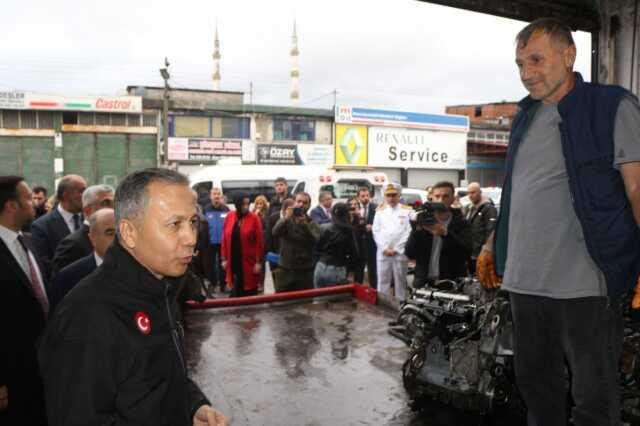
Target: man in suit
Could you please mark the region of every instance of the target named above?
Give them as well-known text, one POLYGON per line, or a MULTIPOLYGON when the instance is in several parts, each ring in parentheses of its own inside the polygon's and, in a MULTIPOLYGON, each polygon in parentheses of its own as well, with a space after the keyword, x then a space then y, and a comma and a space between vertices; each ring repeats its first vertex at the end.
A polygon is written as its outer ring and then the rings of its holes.
POLYGON ((45 276, 49 277, 51 270, 51 265, 57 245, 68 235, 80 228, 83 221, 82 214, 82 194, 87 186, 85 180, 81 176, 75 175, 67 175, 61 179, 58 185, 56 193, 59 202, 58 206, 49 213, 43 216, 34 222, 31 227, 33 242, 36 253, 40 258, 44 264, 45 271, 45 276))
POLYGON ((75 285, 101 265, 107 249, 111 244, 114 238, 115 232, 115 221, 114 210, 111 208, 103 208, 91 215, 89 219, 89 231, 88 236, 92 249, 90 254, 75 261, 61 270, 57 275, 50 292, 50 299, 49 297, 52 311, 70 290, 74 289, 75 285))
POLYGON ((34 212, 30 188, 22 178, 17 176, 0 176, 0 267, 2 271, 0 275, 0 334, 2 341, 0 348, 0 424, 28 426, 40 426, 46 424, 43 388, 41 376, 37 361, 36 342, 44 328, 49 309, 49 305, 45 289, 44 275, 31 247, 30 241, 20 232, 22 226, 33 218, 34 212))
POLYGON ((318 199, 319 205, 312 209, 309 215, 313 221, 319 225, 322 225, 331 222, 331 208, 333 201, 333 197, 331 192, 325 191, 321 191, 318 199))
POLYGON ((55 283, 57 273, 64 268, 77 260, 90 254, 94 251, 89 238, 89 219, 92 214, 103 208, 113 208, 114 190, 110 185, 94 185, 87 188, 82 195, 82 199, 84 222, 80 228, 63 239, 56 248, 52 263, 50 281, 55 283))
POLYGON ((358 199, 361 211, 360 213, 365 222, 364 245, 365 249, 361 257, 361 266, 356 272, 354 278, 356 282, 363 282, 364 276, 364 268, 366 264, 369 284, 373 288, 377 288, 376 257, 377 247, 372 232, 372 227, 377 207, 377 204, 371 201, 369 188, 363 186, 358 189, 358 199))

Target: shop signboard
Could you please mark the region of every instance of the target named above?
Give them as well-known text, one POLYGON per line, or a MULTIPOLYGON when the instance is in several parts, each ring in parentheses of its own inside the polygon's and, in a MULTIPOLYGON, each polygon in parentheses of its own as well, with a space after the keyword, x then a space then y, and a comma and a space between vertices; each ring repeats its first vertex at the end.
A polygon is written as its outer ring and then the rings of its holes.
POLYGON ((173 161, 216 161, 225 158, 233 157, 242 158, 242 140, 199 138, 174 138, 170 137, 168 140, 168 160, 173 161))
POLYGON ((466 169, 466 133, 428 130, 418 130, 389 127, 370 127, 368 131, 369 165, 376 167, 434 169, 466 169))

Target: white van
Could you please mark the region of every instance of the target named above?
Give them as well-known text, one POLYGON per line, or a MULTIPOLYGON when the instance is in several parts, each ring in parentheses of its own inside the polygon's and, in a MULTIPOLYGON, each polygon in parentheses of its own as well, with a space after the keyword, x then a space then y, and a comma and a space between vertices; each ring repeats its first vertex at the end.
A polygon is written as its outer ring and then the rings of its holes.
POLYGON ((189 175, 190 185, 198 194, 199 200, 208 198, 211 188, 216 187, 221 188, 223 194, 230 204, 233 199, 234 194, 241 191, 250 194, 251 203, 258 195, 265 195, 269 201, 275 195, 274 180, 280 176, 287 180, 290 194, 295 183, 301 178, 310 174, 319 175, 326 171, 327 167, 313 166, 283 166, 261 165, 217 165, 203 168, 189 175))
POLYGON ((323 191, 328 191, 332 193, 335 202, 346 202, 349 198, 357 196, 358 189, 363 186, 368 187, 372 198, 378 202, 383 201, 383 186, 389 183, 387 176, 384 172, 380 172, 369 169, 342 169, 330 168, 318 173, 312 173, 298 180, 293 189, 294 195, 300 192, 306 192, 310 194, 312 207, 317 206, 319 193, 323 191))

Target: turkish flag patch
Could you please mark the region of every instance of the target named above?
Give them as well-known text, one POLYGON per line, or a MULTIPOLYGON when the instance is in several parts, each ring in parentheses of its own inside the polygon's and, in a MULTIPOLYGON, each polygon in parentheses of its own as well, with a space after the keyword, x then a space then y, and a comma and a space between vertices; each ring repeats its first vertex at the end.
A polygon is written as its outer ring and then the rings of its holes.
POLYGON ((138 311, 134 317, 135 323, 140 332, 145 335, 149 335, 151 331, 151 322, 149 316, 144 312, 138 311))

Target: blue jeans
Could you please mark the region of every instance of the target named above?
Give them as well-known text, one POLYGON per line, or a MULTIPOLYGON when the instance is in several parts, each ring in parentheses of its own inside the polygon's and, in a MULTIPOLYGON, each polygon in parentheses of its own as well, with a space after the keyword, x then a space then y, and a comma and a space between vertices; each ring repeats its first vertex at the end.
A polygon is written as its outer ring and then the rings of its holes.
POLYGON ((345 266, 339 266, 329 265, 321 261, 318 261, 315 267, 313 280, 315 288, 325 287, 330 285, 343 284, 347 282, 347 270, 345 266))

